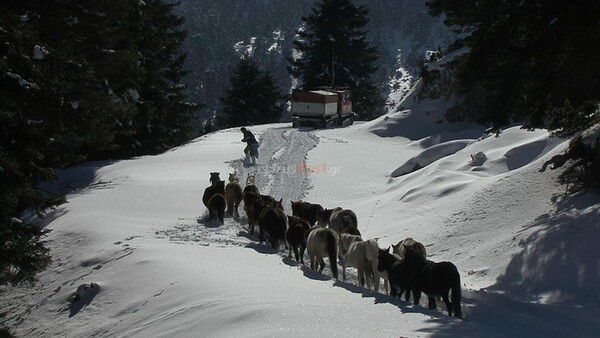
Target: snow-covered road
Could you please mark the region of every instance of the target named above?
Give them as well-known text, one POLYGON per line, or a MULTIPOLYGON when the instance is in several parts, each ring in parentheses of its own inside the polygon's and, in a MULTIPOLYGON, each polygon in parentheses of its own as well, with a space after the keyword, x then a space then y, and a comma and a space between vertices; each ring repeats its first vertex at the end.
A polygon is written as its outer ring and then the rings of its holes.
POLYGON ((303 197, 310 185, 305 161, 309 151, 317 145, 318 139, 313 132, 289 127, 279 127, 266 130, 259 136, 259 158, 256 165, 249 165, 244 163, 243 159, 234 160, 230 164, 238 174, 243 185, 245 185, 248 175, 255 174, 255 184, 259 187, 262 194, 267 194, 277 199, 283 198, 285 208, 288 210, 290 200, 297 200, 303 197))

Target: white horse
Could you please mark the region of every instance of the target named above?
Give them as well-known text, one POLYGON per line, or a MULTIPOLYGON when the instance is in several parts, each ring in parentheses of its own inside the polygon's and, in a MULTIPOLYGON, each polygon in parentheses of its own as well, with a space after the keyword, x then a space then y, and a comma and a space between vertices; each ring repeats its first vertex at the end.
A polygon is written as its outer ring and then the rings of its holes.
POLYGON ((379 247, 377 241, 374 239, 370 239, 365 241, 355 241, 350 244, 345 260, 344 267, 346 264, 356 268, 357 270, 360 286, 365 286, 365 280, 368 288, 378 292, 380 283, 380 275, 377 267, 378 263, 379 247))
POLYGON ((311 264, 311 269, 316 270, 318 264, 319 268, 318 272, 322 272, 325 266, 325 263, 322 257, 328 257, 329 259, 331 270, 334 278, 338 278, 337 262, 339 237, 337 233, 331 229, 327 228, 313 227, 310 232, 307 239, 307 251, 311 264))
POLYGON ((362 237, 357 235, 347 234, 341 234, 339 238, 339 250, 338 255, 342 262, 343 276, 343 280, 346 281, 346 257, 348 253, 350 246, 355 242, 362 242, 362 237))

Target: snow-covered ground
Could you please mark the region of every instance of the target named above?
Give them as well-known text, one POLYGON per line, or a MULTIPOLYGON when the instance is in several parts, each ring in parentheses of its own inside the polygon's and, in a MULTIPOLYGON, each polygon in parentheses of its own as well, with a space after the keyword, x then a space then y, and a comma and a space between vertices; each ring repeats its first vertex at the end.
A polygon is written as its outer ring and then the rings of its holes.
POLYGON ((315 131, 293 129, 284 124, 249 127, 262 140, 258 166, 246 166, 241 162, 243 145, 239 129, 215 132, 160 155, 110 163, 89 163, 64 171, 56 187, 76 188, 68 196, 69 202, 51 214, 46 224, 52 231, 47 239, 55 261, 33 288, 5 288, 0 297, 4 323, 22 337, 183 337, 292 336, 415 337, 421 336, 484 337, 595 337, 600 330, 600 197, 594 193, 568 197, 556 182, 558 171, 538 172, 544 161, 566 149, 567 141, 550 138, 546 130, 524 131, 517 126, 504 131, 499 137, 483 135, 481 127, 440 123, 433 102, 345 128, 315 131), (320 275, 250 236, 244 214, 238 221, 228 216, 223 224, 207 220, 201 197, 211 172, 220 171, 222 180, 235 169, 244 181, 249 173, 255 173, 262 192, 283 199, 287 214, 291 214, 289 200, 301 199, 328 207, 340 206, 356 211, 363 238, 377 238, 382 249, 409 236, 425 244, 430 260, 455 262, 461 275, 464 320, 447 316, 443 305, 433 312, 422 303, 419 307, 358 286, 355 277, 345 282, 332 279, 329 268, 320 275))

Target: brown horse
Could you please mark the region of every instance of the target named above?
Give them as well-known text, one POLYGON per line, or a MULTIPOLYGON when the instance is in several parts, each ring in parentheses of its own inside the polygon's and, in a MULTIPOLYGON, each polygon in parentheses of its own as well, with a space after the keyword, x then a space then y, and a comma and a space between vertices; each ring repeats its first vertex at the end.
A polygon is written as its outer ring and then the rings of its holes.
POLYGON ((245 186, 242 192, 242 198, 244 202, 244 210, 247 216, 249 215, 249 207, 251 206, 252 200, 251 196, 248 196, 248 193, 253 193, 257 195, 261 195, 257 186, 253 184, 250 184, 245 186))
POLYGON ((317 221, 318 217, 317 218, 318 213, 324 210, 321 205, 302 201, 291 201, 291 206, 293 215, 301 218, 308 222, 311 227, 314 226, 317 221))
POLYGON ((264 206, 260 195, 251 191, 244 193, 244 206, 247 215, 250 232, 252 234, 254 234, 254 228, 258 223, 261 211, 264 206))
POLYGON ((238 207, 242 200, 242 189, 238 179, 235 173, 233 174, 229 174, 229 183, 225 187, 225 196, 227 204, 227 213, 237 219, 239 216, 238 207))

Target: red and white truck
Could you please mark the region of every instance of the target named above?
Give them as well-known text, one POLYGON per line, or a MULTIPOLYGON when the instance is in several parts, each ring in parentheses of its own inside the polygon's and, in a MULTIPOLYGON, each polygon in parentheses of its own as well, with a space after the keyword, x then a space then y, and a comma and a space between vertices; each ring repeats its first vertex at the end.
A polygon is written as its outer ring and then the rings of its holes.
POLYGON ((291 107, 292 117, 292 127, 299 127, 306 126, 318 128, 328 128, 336 126, 351 125, 354 120, 355 114, 352 110, 352 104, 349 90, 329 89, 319 89, 321 90, 305 91, 294 90, 292 93, 291 107))

